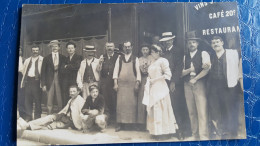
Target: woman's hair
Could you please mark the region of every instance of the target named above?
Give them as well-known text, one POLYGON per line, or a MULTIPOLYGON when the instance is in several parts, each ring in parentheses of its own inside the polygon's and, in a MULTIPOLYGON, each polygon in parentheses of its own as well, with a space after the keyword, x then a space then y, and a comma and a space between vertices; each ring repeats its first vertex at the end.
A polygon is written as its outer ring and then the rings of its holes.
POLYGON ((149 44, 145 43, 144 43, 140 46, 142 51, 142 48, 147 47, 149 50, 149 56, 151 52, 151 46, 149 44))
POLYGON ((90 92, 95 89, 99 90, 98 86, 94 84, 92 85, 90 85, 89 88, 89 92, 90 92))
POLYGON ((150 51, 150 45, 146 43, 144 43, 141 45, 141 50, 143 47, 147 47, 150 51))
POLYGON ((76 48, 76 44, 72 42, 68 42, 66 45, 66 49, 69 45, 73 45, 74 47, 75 48, 76 48))
POLYGON ((162 48, 158 45, 157 44, 153 44, 151 47, 151 51, 152 50, 157 53, 158 51, 160 56, 162 55, 162 48))

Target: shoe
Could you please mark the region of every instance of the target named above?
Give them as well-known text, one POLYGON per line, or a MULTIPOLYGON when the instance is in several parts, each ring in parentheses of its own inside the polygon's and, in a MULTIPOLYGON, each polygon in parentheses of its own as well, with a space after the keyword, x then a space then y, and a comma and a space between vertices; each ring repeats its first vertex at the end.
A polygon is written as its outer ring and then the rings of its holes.
POLYGON ((178 132, 177 134, 177 138, 180 140, 184 140, 184 138, 185 138, 183 133, 182 132, 178 132))

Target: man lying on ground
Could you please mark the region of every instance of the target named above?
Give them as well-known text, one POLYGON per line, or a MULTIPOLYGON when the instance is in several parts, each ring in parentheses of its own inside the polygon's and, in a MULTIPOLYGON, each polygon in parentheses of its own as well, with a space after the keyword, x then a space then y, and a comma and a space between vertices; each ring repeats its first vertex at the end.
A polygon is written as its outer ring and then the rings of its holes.
POLYGON ((85 102, 85 100, 79 95, 80 91, 78 87, 75 85, 74 85, 70 87, 70 95, 71 99, 70 99, 65 107, 57 114, 49 115, 45 117, 41 118, 28 122, 28 126, 26 128, 31 130, 50 129, 50 130, 55 129, 66 129, 70 127, 74 129, 82 130, 82 120, 80 116, 81 112, 81 110, 85 102))

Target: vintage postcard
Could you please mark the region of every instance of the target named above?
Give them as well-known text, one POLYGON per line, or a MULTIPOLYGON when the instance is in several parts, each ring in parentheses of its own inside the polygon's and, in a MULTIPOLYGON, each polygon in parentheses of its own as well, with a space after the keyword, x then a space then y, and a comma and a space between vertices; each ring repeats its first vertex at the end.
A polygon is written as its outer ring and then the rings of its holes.
POLYGON ((23 5, 22 10, 20 48, 19 52, 17 112, 17 138, 40 144, 93 144, 116 143, 165 142, 235 139, 246 139, 244 108, 242 63, 237 4, 232 2, 224 3, 210 3, 162 3, 118 4, 73 4, 51 5, 23 5))

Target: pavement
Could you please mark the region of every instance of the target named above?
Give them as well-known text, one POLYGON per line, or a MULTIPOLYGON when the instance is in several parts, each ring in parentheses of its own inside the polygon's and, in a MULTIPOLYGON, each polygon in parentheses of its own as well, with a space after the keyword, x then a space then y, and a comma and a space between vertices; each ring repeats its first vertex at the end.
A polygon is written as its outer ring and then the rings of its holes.
MULTIPOLYGON (((102 132, 82 133, 81 131, 69 129, 65 129, 43 130, 34 130, 36 131, 27 130, 23 131, 20 140, 25 140, 39 143, 39 145, 45 144, 71 145, 74 144, 95 144, 116 143, 131 143, 152 142, 158 142, 158 141, 151 139, 149 133, 146 131, 134 131, 136 130, 128 131, 123 131, 115 132, 115 129, 112 127, 108 127, 105 132, 101 133, 102 132)), ((178 139, 176 138, 172 138, 163 142, 172 141, 178 141, 178 139)))

